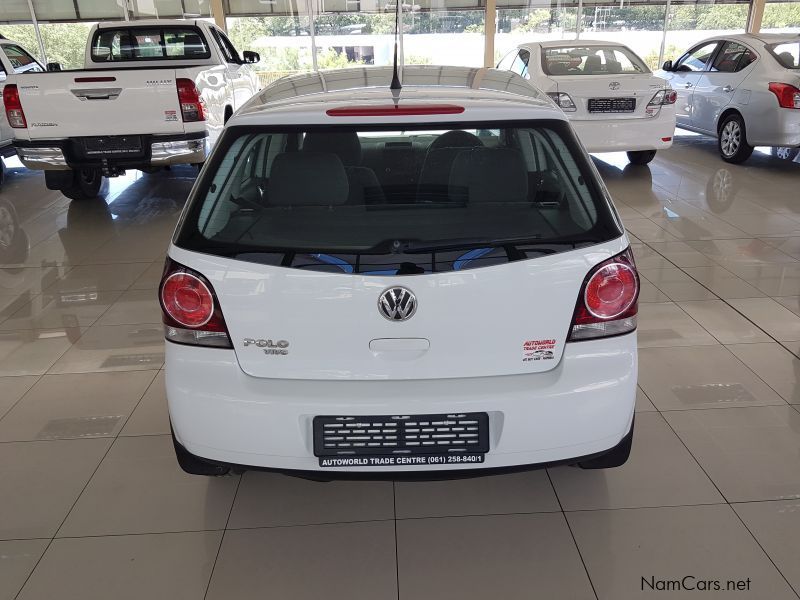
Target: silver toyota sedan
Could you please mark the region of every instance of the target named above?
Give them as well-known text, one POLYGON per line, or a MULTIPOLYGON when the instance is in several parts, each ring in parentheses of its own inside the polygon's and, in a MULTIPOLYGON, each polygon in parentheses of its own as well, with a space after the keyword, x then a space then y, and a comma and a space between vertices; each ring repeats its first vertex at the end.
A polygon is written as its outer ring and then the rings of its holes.
POLYGON ((784 149, 783 153, 792 158, 800 147, 800 35, 795 34, 743 34, 711 38, 698 43, 675 61, 667 61, 657 74, 666 79, 677 92, 676 115, 677 127, 716 137, 722 159, 732 163, 741 163, 749 158, 755 146, 770 146, 784 149))

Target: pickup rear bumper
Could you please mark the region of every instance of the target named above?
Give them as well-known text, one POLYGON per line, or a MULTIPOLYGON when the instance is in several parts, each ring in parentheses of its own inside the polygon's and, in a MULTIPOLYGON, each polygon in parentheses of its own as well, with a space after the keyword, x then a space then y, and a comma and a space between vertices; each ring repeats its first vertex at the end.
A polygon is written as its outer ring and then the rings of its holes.
POLYGON ((14 141, 14 146, 21 162, 27 168, 37 170, 59 170, 97 168, 112 174, 125 169, 139 169, 172 165, 201 163, 205 161, 207 154, 207 131, 177 135, 111 136, 102 139, 109 141, 109 151, 88 150, 87 140, 97 141, 97 137, 88 138, 78 137, 56 140, 14 141), (129 141, 132 137, 139 142, 137 147, 121 148, 115 141, 124 137, 129 141))

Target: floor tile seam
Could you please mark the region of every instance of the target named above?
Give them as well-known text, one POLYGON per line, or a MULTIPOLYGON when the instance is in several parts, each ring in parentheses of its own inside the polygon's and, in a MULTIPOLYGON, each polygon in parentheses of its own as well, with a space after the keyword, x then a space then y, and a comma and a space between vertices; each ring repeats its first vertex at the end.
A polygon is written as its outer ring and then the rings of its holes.
POLYGON ((37 377, 36 381, 5 411, 0 417, 0 422, 11 413, 14 408, 22 402, 22 401, 41 380, 45 375, 45 373, 41 373, 43 374, 30 376, 31 375, 21 375, 17 377, 37 377))
POLYGON ((569 520, 564 511, 563 505, 555 485, 552 480, 551 474, 549 469, 545 469, 547 478, 560 509, 560 513, 568 530, 574 546, 583 567, 584 571, 593 593, 595 600, 599 600, 598 592, 593 581, 584 557, 582 553, 569 520))
POLYGON ((20 588, 13 598, 17 600, 35 573, 39 565, 57 537, 59 532, 70 515, 97 472, 113 446, 113 441, 108 447, 90 475, 87 479, 81 491, 76 495, 75 499, 59 525, 55 530, 53 535, 39 558, 31 570, 20 588))
POLYGON ((792 591, 800 600, 800 591, 794 587, 783 572, 778 566, 747 524, 735 509, 733 505, 730 506, 731 511, 742 525, 747 532, 766 558, 771 563, 775 570, 785 582, 789 590, 792 591))
POLYGON ((242 484, 243 475, 237 475, 238 479, 223 530, 211 569, 209 575, 204 592, 204 600, 207 598, 213 578, 215 569, 218 562, 225 536, 227 532, 227 528, 242 484))

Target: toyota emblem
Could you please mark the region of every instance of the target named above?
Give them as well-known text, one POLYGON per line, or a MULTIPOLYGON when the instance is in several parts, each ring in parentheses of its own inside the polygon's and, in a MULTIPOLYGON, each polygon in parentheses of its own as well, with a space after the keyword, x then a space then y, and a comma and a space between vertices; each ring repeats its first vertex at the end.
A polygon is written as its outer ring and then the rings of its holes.
POLYGON ((393 321, 404 321, 412 317, 416 311, 417 307, 417 300, 415 295, 409 290, 403 287, 393 287, 384 291, 380 296, 378 302, 378 308, 381 315, 388 320, 393 321))
POLYGON ((620 83, 616 81, 613 81, 609 83, 609 89, 614 91, 619 89, 621 84, 620 83))

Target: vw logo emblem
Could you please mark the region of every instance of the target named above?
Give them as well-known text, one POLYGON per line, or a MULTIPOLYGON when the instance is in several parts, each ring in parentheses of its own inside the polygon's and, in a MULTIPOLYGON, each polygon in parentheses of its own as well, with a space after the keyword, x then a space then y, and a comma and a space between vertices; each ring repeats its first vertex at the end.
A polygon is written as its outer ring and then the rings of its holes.
POLYGON ((613 81, 609 83, 609 89, 612 90, 617 90, 619 89, 621 84, 620 83, 616 81, 613 81))
POLYGON ((409 290, 403 287, 393 287, 384 291, 380 296, 378 302, 378 308, 381 315, 385 318, 391 321, 405 321, 413 316, 417 308, 417 300, 415 295, 409 290))

